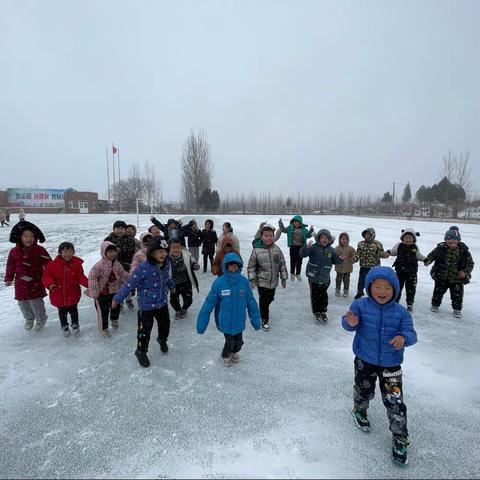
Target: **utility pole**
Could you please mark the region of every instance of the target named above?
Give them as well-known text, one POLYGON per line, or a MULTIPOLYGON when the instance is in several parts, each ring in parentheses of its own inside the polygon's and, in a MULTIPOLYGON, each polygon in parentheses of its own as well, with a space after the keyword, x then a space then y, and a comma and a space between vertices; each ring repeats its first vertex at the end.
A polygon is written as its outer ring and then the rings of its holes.
POLYGON ((396 182, 393 182, 393 186, 392 199, 392 205, 394 205, 395 201, 395 188, 396 182))

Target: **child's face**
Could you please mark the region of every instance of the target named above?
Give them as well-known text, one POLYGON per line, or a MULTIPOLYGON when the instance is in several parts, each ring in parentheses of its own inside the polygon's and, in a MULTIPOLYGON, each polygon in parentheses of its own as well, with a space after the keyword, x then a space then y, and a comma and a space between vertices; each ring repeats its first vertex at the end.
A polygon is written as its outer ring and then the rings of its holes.
POLYGON ((111 248, 107 250, 105 254, 106 258, 111 261, 115 260, 117 256, 117 250, 113 248, 111 248))
POLYGON ((372 238, 372 234, 370 232, 366 232, 364 236, 364 240, 366 241, 370 241, 372 238))
POLYGON ((66 261, 70 261, 74 255, 74 251, 71 249, 63 249, 60 253, 62 259, 66 261))
POLYGON ((227 224, 223 224, 222 226, 222 230, 224 234, 227 234, 231 231, 230 230, 227 224))
POLYGON ((29 246, 33 245, 35 238, 33 232, 32 232, 29 230, 24 230, 21 235, 21 240, 22 244, 26 247, 31 247, 29 246))
POLYGON ((295 220, 293 223, 294 228, 300 228, 301 225, 300 222, 295 220))
POLYGON ((273 244, 274 240, 274 232, 273 232, 270 230, 265 230, 262 234, 261 238, 262 238, 263 243, 268 246, 273 244))
POLYGON ((205 229, 209 230, 211 227, 210 222, 205 222, 205 229))
POLYGON ((459 241, 457 240, 451 239, 447 239, 446 242, 447 246, 452 249, 454 249, 458 247, 459 241))
POLYGON ((179 257, 182 253, 182 248, 181 244, 177 243, 173 243, 171 244, 170 245, 170 255, 173 257, 179 257))
POLYGON ((408 233, 403 236, 403 243, 404 243, 408 245, 413 244, 415 239, 414 238, 412 234, 411 234, 408 233))
POLYGON ((318 240, 320 244, 321 245, 325 247, 328 243, 328 237, 326 235, 322 234, 321 236, 320 234, 319 240, 318 240))
POLYGON ((340 240, 340 245, 343 246, 347 246, 348 244, 348 238, 345 236, 341 236, 339 242, 340 240))
POLYGON ((124 227, 116 227, 113 229, 113 233, 116 235, 120 236, 124 236, 126 232, 126 231, 124 227))
POLYGON ((136 235, 136 230, 132 227, 127 227, 126 232, 127 235, 131 237, 135 237, 136 235))
POLYGON ((152 226, 150 230, 150 233, 154 236, 159 236, 161 235, 161 231, 159 227, 157 226, 152 226))
POLYGON ((143 244, 148 247, 152 240, 152 237, 149 235, 148 235, 143 238, 143 244))
POLYGON ((169 224, 168 227, 170 230, 174 230, 177 229, 177 224, 172 222, 172 223, 169 224))
POLYGON ((229 264, 228 264, 227 268, 229 272, 234 273, 238 271, 239 269, 239 265, 236 263, 231 263, 229 264))
POLYGON ((378 303, 382 305, 388 303, 392 299, 394 292, 393 286, 387 280, 381 279, 376 279, 371 283, 370 290, 372 296, 374 300, 378 303))
POLYGON ((158 249, 153 252, 153 257, 157 263, 158 263, 162 264, 167 256, 168 254, 168 252, 166 250, 162 249, 158 249))

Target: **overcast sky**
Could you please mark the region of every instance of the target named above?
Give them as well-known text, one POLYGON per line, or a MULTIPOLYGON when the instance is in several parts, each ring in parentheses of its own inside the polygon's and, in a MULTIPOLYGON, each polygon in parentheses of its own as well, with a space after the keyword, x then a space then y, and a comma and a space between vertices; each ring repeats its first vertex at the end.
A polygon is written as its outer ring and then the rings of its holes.
POLYGON ((215 166, 213 185, 220 193, 249 191, 332 193, 343 191, 380 193, 410 181, 413 188, 439 180, 442 158, 451 148, 454 153, 471 152, 474 192, 480 192, 480 27, 480 1, 278 1, 104 1, 0 0, 0 188, 30 186, 94 190, 105 196, 106 184, 105 148, 113 142, 120 147, 123 177, 133 163, 149 160, 156 165, 166 199, 178 200, 180 188, 180 157, 189 130, 203 128, 207 133, 215 166))

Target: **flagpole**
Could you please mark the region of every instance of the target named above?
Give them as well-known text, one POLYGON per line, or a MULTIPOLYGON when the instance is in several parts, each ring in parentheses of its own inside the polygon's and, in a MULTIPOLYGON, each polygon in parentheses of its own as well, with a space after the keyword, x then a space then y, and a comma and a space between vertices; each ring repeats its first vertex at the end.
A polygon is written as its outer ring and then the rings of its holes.
MULTIPOLYGON (((120 148, 116 147, 117 151, 117 156, 118 174, 118 180, 120 186, 121 177, 120 179, 120 162, 119 153, 119 149, 120 148)), ((121 212, 121 197, 119 197, 119 209, 121 212)))
POLYGON ((116 187, 115 168, 115 155, 113 152, 113 142, 112 145, 112 155, 113 173, 113 198, 114 208, 116 209, 115 203, 116 199, 116 192, 115 185, 116 187))
POLYGON ((108 147, 106 147, 106 157, 107 175, 107 182, 108 200, 108 209, 110 212, 110 199, 111 201, 110 192, 110 187, 109 168, 108 149, 108 147))

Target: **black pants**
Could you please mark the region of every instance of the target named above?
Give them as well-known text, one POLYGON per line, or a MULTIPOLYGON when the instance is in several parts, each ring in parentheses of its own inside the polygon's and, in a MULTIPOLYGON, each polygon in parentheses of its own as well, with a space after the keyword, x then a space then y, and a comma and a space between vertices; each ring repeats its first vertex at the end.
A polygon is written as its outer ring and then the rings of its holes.
POLYGON ((157 320, 158 328, 158 334, 157 341, 161 342, 164 341, 166 342, 168 338, 170 329, 170 320, 168 308, 168 304, 159 309, 144 311, 138 311, 137 349, 146 354, 148 350, 151 333, 155 319, 157 320))
POLYGON ((407 305, 413 305, 415 297, 417 282, 417 272, 397 272, 397 276, 399 280, 400 288, 396 301, 399 302, 401 298, 402 291, 405 285, 406 295, 406 301, 407 305))
POLYGON ((341 290, 342 282, 344 287, 344 292, 348 292, 349 291, 350 279, 350 273, 345 273, 337 272, 336 275, 336 290, 339 292, 341 290))
POLYGON ((402 371, 400 366, 388 367, 382 367, 370 364, 355 356, 354 365, 355 369, 354 402, 354 408, 361 410, 363 414, 366 414, 370 402, 374 397, 377 377, 379 380, 379 384, 383 403, 386 409, 390 424, 390 430, 392 434, 397 436, 408 437, 407 422, 407 407, 403 402, 402 379, 402 371))
POLYGON ((260 313, 262 321, 268 323, 269 319, 269 305, 273 302, 275 295, 276 290, 264 287, 258 287, 259 299, 259 303, 260 313))
POLYGON ((313 314, 315 315, 326 312, 328 307, 328 295, 327 291, 330 284, 330 282, 321 284, 315 283, 309 279, 310 290, 311 306, 313 314))
POLYGON ((68 328, 68 314, 70 314, 72 327, 77 326, 78 328, 79 321, 79 317, 78 313, 77 304, 72 306, 60 307, 59 306, 58 311, 60 322, 62 328, 68 328))
POLYGON ((372 267, 360 267, 357 289, 357 293, 364 294, 365 283, 365 279, 367 275, 371 268, 372 267))
POLYGON ((290 273, 294 275, 299 275, 301 274, 301 270, 302 264, 303 259, 299 254, 301 247, 302 246, 291 246, 290 249, 290 273))
POLYGON ((1 226, 3 227, 5 225, 10 226, 8 225, 10 224, 5 221, 1 221, 1 226))
POLYGON ((192 303, 193 294, 192 289, 192 284, 188 281, 187 283, 177 284, 174 290, 170 294, 170 303, 173 308, 176 312, 183 310, 188 310, 192 303), (183 300, 183 305, 182 307, 179 301, 181 296, 183 300))
POLYGON ((242 337, 242 332, 235 335, 224 334, 225 339, 225 343, 224 347, 222 351, 222 357, 224 358, 228 357, 232 353, 238 353, 241 349, 244 343, 242 337))
POLYGON ((213 252, 209 252, 207 253, 203 253, 203 271, 205 272, 207 271, 208 259, 210 260, 210 267, 213 271, 213 266, 214 254, 213 252))
POLYGON ((442 302, 443 297, 447 290, 450 290, 451 305, 454 310, 461 310, 463 305, 464 286, 463 283, 453 283, 446 281, 438 280, 435 281, 433 294, 431 302, 433 306, 440 306, 442 302))
POLYGON ((95 304, 97 311, 97 315, 100 313, 101 319, 102 330, 108 329, 109 321, 109 316, 111 320, 118 320, 120 313, 120 305, 112 309, 111 305, 114 294, 108 294, 106 295, 100 295, 98 298, 98 303, 96 300, 95 304), (98 311, 100 309, 99 313, 98 311))

